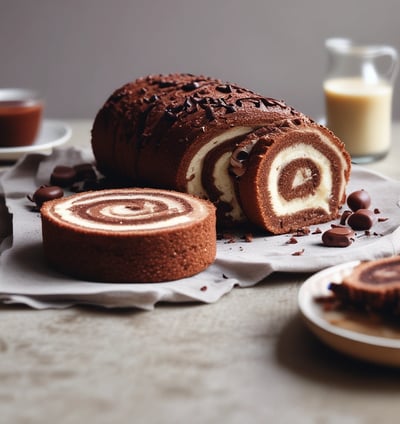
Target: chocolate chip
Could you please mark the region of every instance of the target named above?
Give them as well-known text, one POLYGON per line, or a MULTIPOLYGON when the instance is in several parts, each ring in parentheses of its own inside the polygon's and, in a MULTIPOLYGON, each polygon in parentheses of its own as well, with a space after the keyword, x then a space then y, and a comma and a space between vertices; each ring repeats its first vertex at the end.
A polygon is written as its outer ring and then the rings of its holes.
POLYGON ((167 120, 171 122, 175 122, 178 118, 174 113, 169 110, 165 110, 164 114, 164 118, 167 120))
POLYGON ((159 87, 162 88, 166 88, 173 87, 177 85, 177 83, 173 81, 159 81, 158 84, 159 87))
POLYGON ((348 219, 352 214, 353 212, 349 210, 345 210, 342 214, 340 220, 340 225, 345 225, 348 219))
POLYGON ((185 91, 192 91, 198 88, 199 87, 199 83, 195 81, 194 82, 188 83, 182 86, 182 89, 185 91))
POLYGON ((76 181, 91 180, 92 180, 97 178, 96 173, 91 163, 83 163, 82 164, 76 165, 74 167, 76 174, 76 181))
POLYGON ((225 85, 220 85, 216 87, 216 90, 220 92, 228 94, 228 93, 232 93, 232 89, 231 85, 227 84, 225 85))
POLYGON ((360 190, 353 192, 349 195, 347 199, 347 203, 350 209, 355 212, 356 211, 360 209, 366 209, 370 207, 371 201, 370 195, 364 190, 360 190))
POLYGON ((50 180, 50 184, 62 187, 66 187, 72 184, 76 179, 77 174, 75 169, 72 167, 59 165, 55 167, 51 175, 50 180))
POLYGON ((331 247, 346 247, 352 244, 355 239, 355 234, 353 230, 349 228, 345 227, 340 227, 338 226, 325 231, 322 235, 322 241, 324 245, 331 247))
POLYGON ((350 227, 354 230, 366 230, 370 229, 373 225, 376 219, 374 214, 371 210, 367 209, 359 209, 355 212, 349 217, 347 222, 350 227))
POLYGON ((28 199, 35 203, 37 208, 39 209, 42 205, 46 201, 55 199, 63 197, 64 193, 61 187, 57 186, 41 186, 36 190, 32 196, 28 196, 28 199))

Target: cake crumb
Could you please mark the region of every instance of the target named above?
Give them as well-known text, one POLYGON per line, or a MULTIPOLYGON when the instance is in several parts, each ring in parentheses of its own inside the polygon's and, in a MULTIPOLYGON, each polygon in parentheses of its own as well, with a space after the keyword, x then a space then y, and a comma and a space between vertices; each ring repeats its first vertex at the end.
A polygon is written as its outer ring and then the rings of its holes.
POLYGON ((292 235, 295 237, 300 237, 309 235, 311 231, 310 228, 306 227, 302 227, 304 228, 297 229, 295 233, 292 235))
POLYGON ((253 241, 253 234, 251 233, 247 233, 241 238, 243 238, 245 242, 249 243, 253 241))

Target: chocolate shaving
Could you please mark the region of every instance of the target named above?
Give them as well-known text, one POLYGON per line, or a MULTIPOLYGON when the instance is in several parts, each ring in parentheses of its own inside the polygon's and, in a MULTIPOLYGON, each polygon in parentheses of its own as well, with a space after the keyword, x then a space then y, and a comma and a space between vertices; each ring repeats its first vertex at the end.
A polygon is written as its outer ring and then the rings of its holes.
POLYGON ((253 234, 251 233, 246 233, 243 237, 244 241, 249 243, 250 242, 254 241, 253 240, 253 234))
POLYGON ((228 93, 232 93, 232 89, 231 85, 227 84, 223 85, 220 85, 216 87, 216 90, 220 92, 228 94, 228 93))
POLYGON ((309 235, 311 231, 310 228, 306 227, 298 229, 297 229, 295 233, 294 232, 293 237, 300 237, 309 235))

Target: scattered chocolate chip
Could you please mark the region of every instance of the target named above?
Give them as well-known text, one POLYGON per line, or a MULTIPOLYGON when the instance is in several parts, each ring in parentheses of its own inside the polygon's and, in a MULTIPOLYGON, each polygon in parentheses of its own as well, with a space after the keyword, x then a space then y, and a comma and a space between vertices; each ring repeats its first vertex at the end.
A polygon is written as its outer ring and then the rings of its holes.
POLYGON ((377 208, 375 208, 374 211, 375 214, 379 214, 382 212, 377 208))
POLYGON ((324 245, 331 247, 346 247, 352 244, 355 239, 355 234, 353 230, 349 228, 336 226, 336 227, 330 229, 325 231, 322 235, 322 241, 324 245))
POLYGON ((178 84, 174 81, 160 81, 159 80, 158 85, 160 88, 164 88, 173 87, 177 85, 178 84))
POLYGON ((202 291, 206 291, 207 290, 207 286, 203 286, 199 289, 202 291))
POLYGON ((253 234, 251 233, 246 233, 243 237, 244 241, 249 243, 253 241, 253 234))
POLYGON ((50 184, 62 187, 66 187, 70 185, 74 182, 75 182, 77 174, 76 170, 72 167, 68 166, 59 165, 54 168, 54 169, 50 177, 50 184))
POLYGON ((298 240, 294 237, 290 237, 289 241, 288 239, 286 243, 287 244, 297 244, 298 242, 298 240))
POLYGON ((36 208, 39 209, 45 201, 56 199, 64 196, 64 193, 62 188, 58 186, 41 186, 34 192, 32 196, 28 196, 29 200, 36 204, 36 208))
POLYGON ((188 83, 182 86, 182 89, 185 91, 192 91, 198 88, 199 88, 199 83, 195 81, 188 83))
POLYGON ((306 227, 304 227, 297 230, 296 231, 293 235, 293 237, 300 237, 309 235, 311 231, 310 228, 306 227))
POLYGON ((298 251, 292 253, 292 256, 299 256, 303 255, 303 254, 305 250, 306 249, 302 249, 298 251))
POLYGON ((97 178, 96 173, 91 163, 83 163, 82 164, 76 165, 74 167, 76 174, 76 181, 90 180, 94 180, 97 178))
POLYGON ((345 225, 347 221, 347 219, 351 216, 353 212, 349 210, 345 210, 342 214, 340 220, 340 225, 345 225))
POLYGON ((370 195, 364 190, 360 190, 353 192, 349 195, 347 199, 347 203, 350 209, 355 212, 356 211, 360 209, 366 209, 370 207, 371 201, 370 195))
POLYGON ((236 243, 236 239, 234 235, 230 233, 223 233, 222 235, 222 239, 226 240, 225 243, 236 243))
POLYGON ((225 94, 232 93, 232 89, 231 85, 227 84, 225 85, 220 85, 216 87, 216 90, 222 93, 227 93, 225 94))
POLYGON ((176 114, 169 110, 165 110, 164 114, 164 118, 169 121, 171 122, 175 122, 178 118, 176 115, 176 114))
POLYGON ((322 232, 322 230, 318 227, 311 233, 314 234, 321 234, 322 232))
POLYGON ((374 214, 371 210, 362 208, 363 209, 359 209, 355 212, 349 217, 347 222, 350 227, 354 230, 367 230, 371 228, 375 222, 375 218, 374 214))
POLYGON ((380 217, 379 219, 378 217, 378 222, 386 222, 389 218, 384 217, 380 217))
POLYGON ((205 109, 207 119, 210 121, 212 121, 216 119, 216 117, 212 108, 210 107, 212 106, 207 106, 203 109, 205 109))

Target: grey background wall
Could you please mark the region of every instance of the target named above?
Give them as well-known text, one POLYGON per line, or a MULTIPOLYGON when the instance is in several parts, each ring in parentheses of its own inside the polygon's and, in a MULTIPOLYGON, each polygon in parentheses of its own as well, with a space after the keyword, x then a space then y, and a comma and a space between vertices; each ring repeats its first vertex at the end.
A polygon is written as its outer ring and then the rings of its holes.
MULTIPOLYGON (((321 84, 326 65, 324 39, 333 36, 349 37, 361 42, 388 43, 400 49, 400 0, 390 0, 197 0, 0 0, 0 86, 7 87, 15 86, 36 88, 43 92, 47 102, 46 115, 52 118, 93 118, 98 109, 113 90, 126 82, 150 73, 186 72, 201 73, 238 83, 269 96, 281 99, 315 118, 322 116, 324 105, 321 84)), ((400 84, 397 82, 394 100, 394 118, 400 118, 400 84)))

